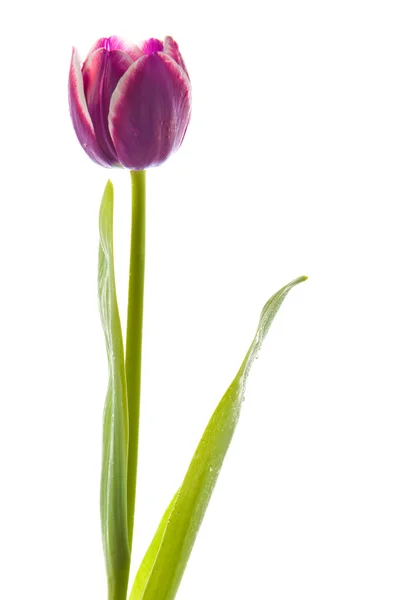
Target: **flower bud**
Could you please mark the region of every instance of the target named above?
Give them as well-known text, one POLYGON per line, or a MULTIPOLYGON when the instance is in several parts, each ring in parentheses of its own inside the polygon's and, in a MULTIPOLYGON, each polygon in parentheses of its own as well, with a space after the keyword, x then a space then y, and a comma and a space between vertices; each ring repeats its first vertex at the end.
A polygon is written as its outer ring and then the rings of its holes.
POLYGON ((91 159, 105 167, 124 167, 131 170, 141 170, 161 164, 181 145, 190 119, 191 107, 191 86, 188 74, 176 42, 170 37, 165 38, 164 42, 151 38, 139 46, 127 43, 117 36, 98 40, 81 67, 77 51, 73 48, 69 77, 69 102, 72 121, 78 140, 91 159))

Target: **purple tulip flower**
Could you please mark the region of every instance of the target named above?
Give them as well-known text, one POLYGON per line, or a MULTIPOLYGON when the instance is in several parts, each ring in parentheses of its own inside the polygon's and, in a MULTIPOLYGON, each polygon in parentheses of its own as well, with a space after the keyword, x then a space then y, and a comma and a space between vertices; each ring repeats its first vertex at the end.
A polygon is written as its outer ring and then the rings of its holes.
POLYGON ((78 52, 73 48, 69 78, 69 105, 74 128, 79 141, 86 152, 96 163, 106 167, 124 167, 131 170, 141 170, 161 164, 181 145, 190 119, 191 107, 191 86, 188 74, 176 42, 170 37, 166 37, 163 43, 156 39, 150 39, 139 46, 127 43, 117 36, 99 39, 92 48, 81 68, 78 52))

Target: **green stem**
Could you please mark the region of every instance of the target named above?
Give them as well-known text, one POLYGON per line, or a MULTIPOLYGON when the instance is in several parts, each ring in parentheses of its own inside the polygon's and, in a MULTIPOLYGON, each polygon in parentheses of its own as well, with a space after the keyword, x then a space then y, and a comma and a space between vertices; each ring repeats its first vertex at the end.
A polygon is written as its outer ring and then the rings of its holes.
POLYGON ((127 569, 123 569, 125 570, 119 572, 117 576, 113 579, 108 581, 108 600, 127 600, 127 592, 129 576, 129 564, 127 569))
POLYGON ((126 352, 126 372, 129 418, 128 480, 127 491, 128 525, 128 535, 129 546, 131 550, 133 532, 136 490, 140 405, 141 371, 142 337, 145 254, 145 194, 146 188, 145 171, 131 171, 132 195, 132 211, 130 263, 127 323, 126 352))

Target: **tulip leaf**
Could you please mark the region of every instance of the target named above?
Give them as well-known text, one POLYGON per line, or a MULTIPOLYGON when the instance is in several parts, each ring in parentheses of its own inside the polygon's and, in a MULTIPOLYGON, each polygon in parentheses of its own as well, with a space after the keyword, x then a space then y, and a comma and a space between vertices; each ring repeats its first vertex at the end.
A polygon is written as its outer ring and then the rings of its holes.
POLYGON ((252 364, 261 347, 264 338, 277 312, 290 289, 299 283, 305 281, 307 277, 300 277, 279 290, 264 306, 256 333, 240 369, 214 412, 202 437, 181 486, 164 515, 156 533, 138 570, 129 600, 173 600, 175 597, 222 465, 238 421, 244 396, 247 377, 252 364))
POLYGON ((127 499, 128 414, 123 342, 121 326, 117 302, 113 254, 113 207, 114 197, 112 184, 109 180, 106 186, 101 204, 99 221, 100 239, 98 271, 98 288, 100 315, 105 336, 109 371, 109 379, 104 412, 103 435, 103 451, 100 500, 103 544, 106 563, 109 591, 109 598, 120 598, 125 600, 130 558, 128 539, 127 499))

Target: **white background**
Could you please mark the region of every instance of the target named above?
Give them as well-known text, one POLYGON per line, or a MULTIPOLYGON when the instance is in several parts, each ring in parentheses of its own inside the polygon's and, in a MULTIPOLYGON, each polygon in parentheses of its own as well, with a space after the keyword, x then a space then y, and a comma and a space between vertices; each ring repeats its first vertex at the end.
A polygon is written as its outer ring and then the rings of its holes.
POLYGON ((22 598, 106 600, 106 590, 98 510, 102 414, 107 377, 107 365, 96 300, 97 214, 104 184, 109 176, 116 183, 116 256, 121 315, 125 322, 129 231, 129 177, 127 172, 107 171, 90 162, 76 140, 68 115, 67 82, 71 45, 77 45, 83 57, 96 38, 116 33, 134 41, 171 34, 178 40, 193 82, 193 118, 181 150, 165 164, 148 173, 148 223, 142 419, 134 568, 138 565, 163 511, 178 486, 209 416, 236 372, 254 332, 263 302, 282 285, 305 272, 310 280, 291 292, 275 321, 250 378, 242 417, 177 597, 181 600, 294 600, 398 600, 400 593, 399 227, 400 95, 400 15, 397 1, 250 1, 236 4, 225 0, 139 2, 78 0, 60 3, 42 1, 5 4, 2 9, 1 108, 1 209, 0 230, 1 290, 0 547, 1 557, 0 598, 22 598))

